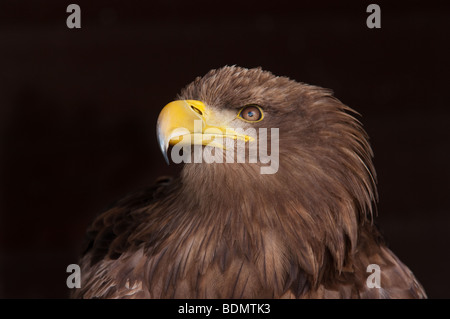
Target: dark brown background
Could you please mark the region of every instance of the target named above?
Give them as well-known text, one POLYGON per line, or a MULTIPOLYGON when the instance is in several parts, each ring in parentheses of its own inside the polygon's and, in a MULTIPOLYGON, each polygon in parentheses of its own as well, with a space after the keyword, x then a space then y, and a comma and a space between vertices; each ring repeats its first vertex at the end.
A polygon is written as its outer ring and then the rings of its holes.
POLYGON ((449 6, 437 1, 399 2, 394 6, 386 1, 373 1, 382 7, 382 28, 378 30, 366 28, 367 1, 306 1, 295 5, 280 1, 225 1, 213 5, 209 2, 173 1, 97 1, 93 4, 85 1, 48 1, 44 2, 2 1, 0 7, 0 298, 65 298, 69 292, 65 285, 67 264, 75 263, 84 231, 94 215, 125 193, 149 184, 159 175, 177 172, 165 164, 156 143, 155 126, 158 112, 187 83, 212 68, 235 64, 247 67, 261 66, 277 74, 333 89, 337 97, 363 115, 362 121, 371 138, 379 180, 380 199, 378 220, 392 248, 413 271, 433 298, 449 298, 450 244, 449 185, 450 142, 449 79, 449 6), (73 31, 66 27, 66 6, 72 2, 80 4, 82 13, 82 29, 73 31))

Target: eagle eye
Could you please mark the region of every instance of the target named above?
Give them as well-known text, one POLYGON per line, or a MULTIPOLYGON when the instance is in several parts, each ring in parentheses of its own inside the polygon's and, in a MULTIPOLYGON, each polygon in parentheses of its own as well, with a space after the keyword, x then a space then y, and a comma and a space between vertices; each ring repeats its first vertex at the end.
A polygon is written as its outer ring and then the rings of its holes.
POLYGON ((262 120, 263 118, 263 112, 261 108, 257 105, 247 105, 240 110, 237 116, 239 118, 249 122, 257 122, 262 120))

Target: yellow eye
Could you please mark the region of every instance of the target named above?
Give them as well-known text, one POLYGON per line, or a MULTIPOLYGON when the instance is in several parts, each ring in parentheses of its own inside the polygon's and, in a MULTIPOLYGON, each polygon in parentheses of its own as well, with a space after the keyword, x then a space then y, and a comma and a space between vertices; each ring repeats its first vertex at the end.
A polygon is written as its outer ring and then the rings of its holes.
POLYGON ((249 122, 257 122, 263 119, 263 112, 261 108, 257 105, 247 105, 240 110, 237 116, 239 118, 249 122))

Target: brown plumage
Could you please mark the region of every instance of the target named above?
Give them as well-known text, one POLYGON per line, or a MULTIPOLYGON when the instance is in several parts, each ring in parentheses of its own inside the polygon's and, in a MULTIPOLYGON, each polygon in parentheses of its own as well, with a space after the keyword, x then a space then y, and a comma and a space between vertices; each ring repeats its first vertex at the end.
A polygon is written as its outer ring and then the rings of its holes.
POLYGON ((120 200, 115 206, 97 217, 87 232, 88 241, 80 261, 82 269, 82 287, 73 291, 73 297, 80 298, 425 298, 425 292, 408 268, 386 247, 372 221, 372 214, 377 197, 375 172, 372 162, 372 153, 366 134, 359 123, 351 114, 352 110, 333 97, 329 90, 301 83, 257 69, 225 67, 210 72, 187 86, 177 98, 181 100, 199 100, 213 110, 238 112, 244 105, 257 104, 264 110, 264 120, 254 123, 241 122, 243 127, 280 128, 279 170, 274 174, 260 174, 260 163, 211 163, 185 164, 179 177, 160 179, 154 186, 120 200), (381 271, 381 288, 370 288, 366 285, 368 264, 379 264, 381 271))

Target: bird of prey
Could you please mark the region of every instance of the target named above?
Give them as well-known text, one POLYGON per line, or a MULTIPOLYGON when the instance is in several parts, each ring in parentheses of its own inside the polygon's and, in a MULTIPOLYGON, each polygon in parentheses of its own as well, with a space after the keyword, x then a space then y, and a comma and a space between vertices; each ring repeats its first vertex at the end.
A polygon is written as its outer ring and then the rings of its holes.
POLYGON ((189 156, 183 157, 181 174, 174 178, 160 178, 153 186, 121 199, 111 208, 97 217, 87 231, 87 241, 79 262, 81 269, 81 288, 74 290, 71 297, 78 298, 426 298, 425 291, 412 273, 385 244, 373 221, 377 198, 376 179, 368 137, 351 109, 335 98, 330 90, 295 81, 258 68, 248 69, 235 66, 226 66, 209 72, 186 86, 174 101, 163 108, 158 119, 157 133, 163 154, 170 161, 177 145, 191 146, 178 154, 200 151, 203 161, 195 161, 189 156), (269 145, 277 143, 276 171, 263 174, 261 168, 269 166, 257 156, 252 160, 236 161, 207 161, 216 152, 224 157, 233 155, 239 149, 226 147, 227 143, 241 143, 247 152, 258 137, 267 139, 269 145), (368 265, 377 265, 379 272, 379 285, 369 285, 368 265), (271 133, 276 127, 278 134, 277 141, 271 133), (207 133, 207 129, 216 129, 215 133, 207 133))

